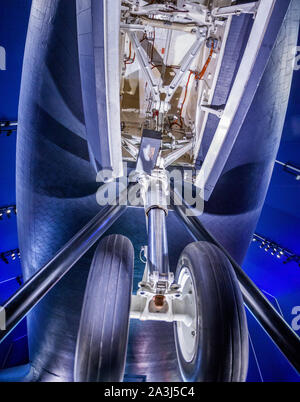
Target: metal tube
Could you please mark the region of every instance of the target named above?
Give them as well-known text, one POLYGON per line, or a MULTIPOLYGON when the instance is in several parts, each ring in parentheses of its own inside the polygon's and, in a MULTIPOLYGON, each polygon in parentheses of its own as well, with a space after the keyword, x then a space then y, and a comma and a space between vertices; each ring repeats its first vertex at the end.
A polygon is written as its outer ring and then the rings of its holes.
POLYGON ((0 123, 0 127, 1 127, 17 126, 18 124, 17 120, 16 122, 14 121, 1 121, 0 123))
POLYGON ((177 72, 171 83, 166 87, 166 96, 164 101, 167 106, 174 94, 176 90, 180 84, 185 74, 189 69, 196 56, 198 52, 205 42, 207 29, 199 34, 199 32, 195 41, 187 52, 184 56, 180 64, 180 68, 177 72))
POLYGON ((285 356, 298 372, 300 372, 300 339, 297 335, 282 317, 258 288, 251 280, 225 249, 204 227, 196 217, 192 216, 186 216, 185 210, 187 207, 181 197, 171 189, 171 202, 178 217, 186 226, 195 239, 208 241, 219 247, 225 254, 231 263, 238 279, 246 306, 285 356))
POLYGON ((174 30, 181 31, 193 34, 195 34, 199 28, 199 27, 200 26, 195 23, 187 23, 173 22, 162 20, 145 17, 143 16, 141 19, 142 26, 148 26, 160 28, 170 30, 170 31, 174 30))
POLYGON ((163 156, 164 166, 165 168, 172 164, 174 162, 186 153, 190 151, 193 147, 193 142, 191 141, 187 144, 182 146, 182 147, 170 152, 169 154, 164 157, 163 156))
POLYGON ((153 273, 153 271, 157 271, 164 276, 168 274, 169 270, 168 249, 166 226, 166 215, 164 210, 160 208, 151 208, 148 213, 148 260, 149 274, 153 273))
POLYGON ((116 203, 118 205, 107 206, 102 210, 86 225, 65 245, 58 252, 49 262, 38 271, 6 302, 2 308, 5 312, 6 319, 5 324, 6 329, 0 332, 0 342, 2 342, 6 337, 28 313, 51 289, 71 268, 88 250, 125 211, 127 206, 121 201, 127 193, 126 189, 120 196, 116 203))
POLYGON ((289 169, 296 173, 295 175, 297 178, 297 180, 299 180, 298 177, 300 178, 300 169, 288 163, 284 163, 280 161, 276 160, 275 159, 275 163, 282 165, 284 168, 289 169))

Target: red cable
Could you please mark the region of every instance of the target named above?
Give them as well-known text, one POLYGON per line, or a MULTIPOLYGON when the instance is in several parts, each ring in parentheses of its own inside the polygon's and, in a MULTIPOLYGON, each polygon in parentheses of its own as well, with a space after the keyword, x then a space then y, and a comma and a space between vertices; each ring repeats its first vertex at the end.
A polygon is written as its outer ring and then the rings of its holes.
POLYGON ((195 79, 197 80, 201 80, 203 77, 212 58, 214 47, 214 45, 212 45, 211 48, 210 53, 206 62, 203 67, 200 73, 194 73, 195 75, 195 79))
POLYGON ((127 59, 125 61, 125 65, 132 64, 134 63, 135 59, 135 52, 133 57, 131 60, 131 57, 132 45, 130 41, 129 50, 129 55, 127 59))
POLYGON ((182 114, 183 109, 187 94, 188 87, 190 80, 190 78, 193 73, 194 72, 190 71, 189 74, 186 86, 185 87, 185 92, 183 101, 181 107, 179 116, 179 120, 177 120, 171 124, 171 127, 176 124, 177 125, 181 128, 183 127, 182 114))

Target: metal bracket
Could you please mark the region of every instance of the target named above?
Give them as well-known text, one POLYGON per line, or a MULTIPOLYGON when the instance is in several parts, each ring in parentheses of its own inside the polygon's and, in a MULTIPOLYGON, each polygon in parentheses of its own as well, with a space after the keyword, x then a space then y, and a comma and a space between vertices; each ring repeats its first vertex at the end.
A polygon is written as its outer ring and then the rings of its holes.
POLYGON ((258 11, 257 10, 259 3, 259 1, 252 1, 248 3, 238 4, 234 5, 225 7, 219 7, 212 10, 212 16, 217 17, 225 17, 233 15, 250 14, 254 14, 258 11))
POLYGON ((158 14, 162 15, 163 14, 172 12, 174 14, 184 12, 186 12, 186 10, 178 9, 178 11, 176 11, 167 4, 147 4, 149 5, 142 6, 138 6, 133 10, 129 12, 133 15, 149 15, 158 14))
POLYGON ((209 105, 201 105, 201 110, 208 113, 216 115, 219 118, 221 118, 223 114, 224 110, 224 106, 220 107, 221 106, 209 105))
POLYGON ((186 326, 190 326, 192 323, 194 318, 191 314, 190 306, 192 296, 189 294, 182 294, 180 290, 180 285, 173 283, 174 279, 174 274, 171 272, 165 280, 160 280, 160 274, 155 270, 150 277, 150 282, 140 282, 137 294, 131 296, 130 318, 135 319, 139 319, 143 321, 150 320, 172 322, 183 322, 186 326))
POLYGON ((129 31, 128 32, 129 37, 136 53, 137 59, 140 65, 142 71, 151 91, 155 105, 154 108, 162 113, 167 112, 170 107, 169 103, 176 90, 180 84, 185 74, 189 69, 196 55, 206 39, 207 29, 206 27, 198 27, 196 35, 196 40, 183 58, 181 63, 181 67, 177 72, 171 83, 167 86, 162 86, 162 82, 160 82, 159 86, 152 72, 152 66, 148 60, 147 55, 140 42, 135 32, 129 31), (167 93, 164 101, 160 101, 160 93, 167 93))

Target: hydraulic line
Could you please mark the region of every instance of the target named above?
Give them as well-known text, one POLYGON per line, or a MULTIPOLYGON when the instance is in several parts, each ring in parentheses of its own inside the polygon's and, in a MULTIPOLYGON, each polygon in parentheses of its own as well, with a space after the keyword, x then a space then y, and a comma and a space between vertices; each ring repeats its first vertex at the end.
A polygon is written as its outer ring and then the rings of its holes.
POLYGON ((183 128, 183 122, 182 118, 183 108, 186 100, 190 79, 192 74, 194 74, 195 78, 195 80, 201 80, 205 74, 205 73, 212 58, 213 53, 214 49, 214 44, 212 44, 209 55, 201 71, 199 72, 190 70, 186 86, 185 87, 185 92, 183 101, 181 105, 179 117, 179 119, 172 123, 171 128, 173 125, 177 125, 181 128, 183 128))

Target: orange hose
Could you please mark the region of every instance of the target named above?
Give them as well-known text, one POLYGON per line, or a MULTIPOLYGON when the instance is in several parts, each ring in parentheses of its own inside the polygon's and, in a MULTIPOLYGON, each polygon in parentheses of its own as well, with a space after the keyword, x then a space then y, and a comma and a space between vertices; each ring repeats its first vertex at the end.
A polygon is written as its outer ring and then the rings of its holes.
POLYGON ((195 79, 197 80, 201 80, 203 77, 212 58, 214 47, 214 45, 212 45, 211 48, 210 53, 207 60, 200 73, 197 74, 195 71, 194 75, 195 73, 195 79))
POLYGON ((125 61, 125 65, 129 64, 133 64, 135 60, 135 52, 133 57, 131 60, 132 45, 130 41, 129 48, 129 55, 128 57, 125 61))
POLYGON ((201 80, 203 77, 212 58, 214 47, 212 44, 211 49, 209 55, 201 71, 201 72, 198 73, 191 70, 190 71, 186 86, 185 87, 185 92, 183 101, 180 110, 179 119, 178 119, 174 122, 171 125, 171 127, 176 124, 177 125, 181 128, 183 127, 182 114, 184 105, 186 100, 188 88, 190 80, 192 74, 194 74, 195 78, 195 80, 201 80))

